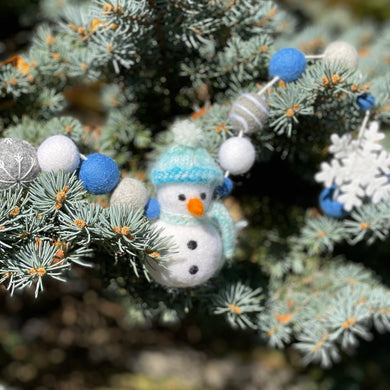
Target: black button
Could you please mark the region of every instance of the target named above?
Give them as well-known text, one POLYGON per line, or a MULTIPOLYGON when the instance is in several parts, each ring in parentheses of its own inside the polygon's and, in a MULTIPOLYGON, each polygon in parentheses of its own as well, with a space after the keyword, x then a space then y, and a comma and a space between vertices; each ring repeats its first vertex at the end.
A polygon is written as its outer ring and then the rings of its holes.
POLYGON ((198 271, 199 270, 198 266, 194 265, 190 267, 189 272, 190 274, 195 275, 198 271))
POLYGON ((193 240, 191 240, 187 243, 187 247, 192 250, 195 250, 197 247, 197 242, 193 240))

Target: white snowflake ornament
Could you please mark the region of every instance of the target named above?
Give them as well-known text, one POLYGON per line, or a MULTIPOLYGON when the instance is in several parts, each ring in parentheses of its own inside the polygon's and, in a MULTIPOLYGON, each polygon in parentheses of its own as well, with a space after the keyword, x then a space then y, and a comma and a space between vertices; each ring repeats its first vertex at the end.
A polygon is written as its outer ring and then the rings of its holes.
POLYGON ((373 121, 367 129, 364 123, 358 137, 354 139, 350 132, 341 136, 334 134, 331 137, 331 145, 328 150, 335 156, 330 162, 325 162, 321 164, 321 169, 315 176, 315 181, 323 183, 326 188, 336 184, 338 190, 335 195, 335 200, 343 204, 346 211, 350 211, 355 207, 360 207, 365 199, 370 199, 372 203, 376 203, 390 196, 390 180, 388 176, 390 173, 390 155, 382 146, 380 142, 386 136, 379 129, 379 122, 373 121))

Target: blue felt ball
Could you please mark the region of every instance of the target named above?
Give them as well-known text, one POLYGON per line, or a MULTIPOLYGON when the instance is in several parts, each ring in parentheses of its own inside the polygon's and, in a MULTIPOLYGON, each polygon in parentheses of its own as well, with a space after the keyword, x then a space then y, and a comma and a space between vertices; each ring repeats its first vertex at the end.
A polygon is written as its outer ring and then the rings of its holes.
POLYGON ((225 177, 223 183, 219 186, 217 187, 215 191, 218 196, 223 197, 229 196, 233 189, 233 182, 227 177, 225 177))
POLYGON ((158 199, 150 198, 147 203, 145 207, 144 212, 145 216, 150 219, 155 219, 159 217, 160 213, 160 206, 158 201, 156 200, 158 199))
POLYGON ((105 155, 98 153, 93 153, 95 154, 88 155, 86 160, 83 160, 80 167, 78 175, 79 179, 83 181, 83 184, 86 191, 92 194, 97 195, 105 194, 111 192, 117 185, 120 178, 120 174, 118 166, 113 159, 105 155))
POLYGON ((326 188, 321 191, 319 198, 319 202, 321 210, 327 215, 331 217, 339 219, 344 218, 348 216, 348 212, 343 209, 343 204, 333 199, 334 191, 336 190, 337 186, 334 185, 329 188, 326 188))
POLYGON ((369 94, 368 93, 364 93, 366 94, 360 95, 357 99, 357 103, 360 109, 363 111, 371 110, 375 104, 375 98, 369 94))
POLYGON ((286 48, 278 51, 274 54, 270 61, 269 66, 269 73, 273 78, 277 76, 284 82, 291 82, 297 80, 302 74, 305 70, 306 66, 306 59, 304 55, 299 51, 293 48, 286 48))

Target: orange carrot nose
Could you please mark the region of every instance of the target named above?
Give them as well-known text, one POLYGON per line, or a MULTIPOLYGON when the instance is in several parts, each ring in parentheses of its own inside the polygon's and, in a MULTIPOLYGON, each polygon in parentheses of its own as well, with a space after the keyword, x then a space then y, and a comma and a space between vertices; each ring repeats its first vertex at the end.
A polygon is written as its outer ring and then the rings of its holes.
POLYGON ((188 210, 193 214, 198 217, 203 215, 204 211, 204 208, 202 203, 200 199, 196 198, 193 198, 188 201, 187 206, 188 210))

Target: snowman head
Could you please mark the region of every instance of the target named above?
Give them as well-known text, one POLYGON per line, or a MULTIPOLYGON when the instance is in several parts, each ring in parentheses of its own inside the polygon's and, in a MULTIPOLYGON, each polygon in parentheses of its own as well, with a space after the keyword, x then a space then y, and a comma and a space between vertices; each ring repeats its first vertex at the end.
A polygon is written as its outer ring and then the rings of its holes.
POLYGON ((206 184, 178 183, 169 183, 158 187, 157 193, 157 199, 163 210, 170 213, 184 215, 188 215, 196 217, 202 217, 208 209, 212 200, 214 191, 214 187, 206 184))
POLYGON ((159 158, 151 170, 151 181, 156 186, 157 192, 157 199, 159 202, 162 210, 173 213, 183 215, 189 215, 201 217, 208 208, 211 202, 215 189, 223 183, 223 171, 202 145, 202 131, 191 122, 186 120, 175 123, 172 130, 174 137, 174 144, 163 154, 159 158))

